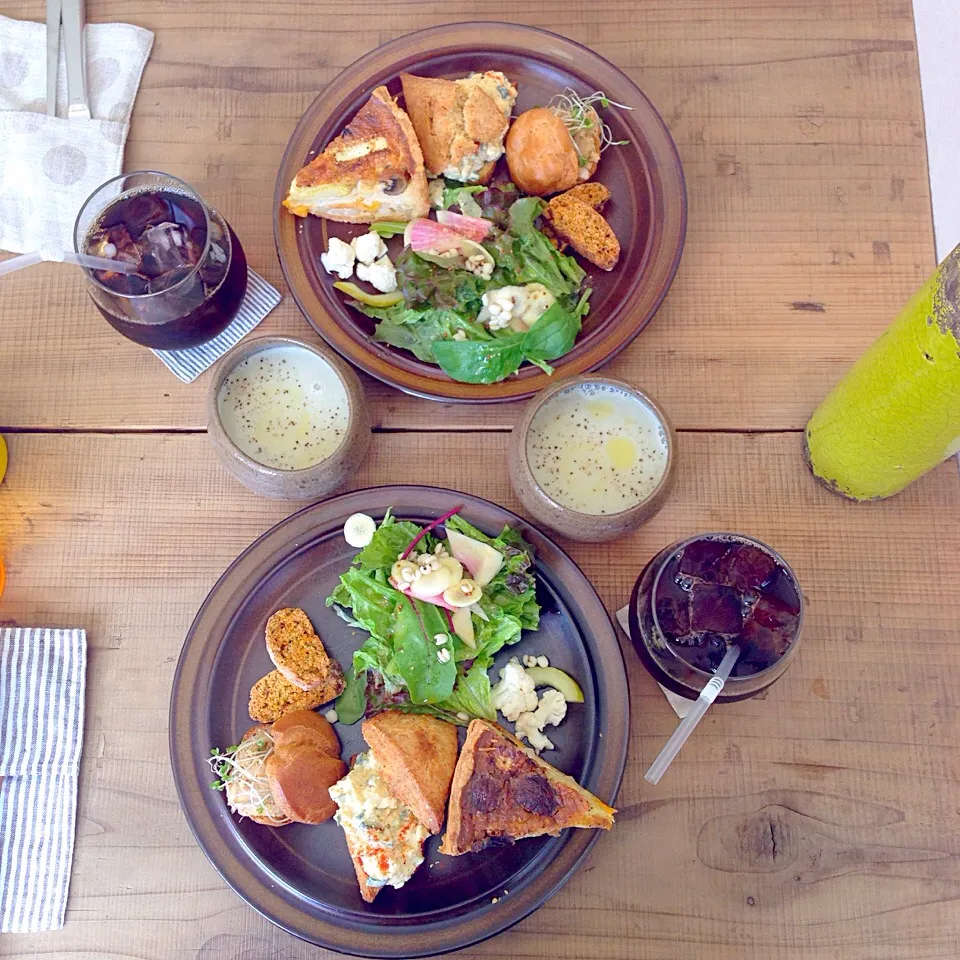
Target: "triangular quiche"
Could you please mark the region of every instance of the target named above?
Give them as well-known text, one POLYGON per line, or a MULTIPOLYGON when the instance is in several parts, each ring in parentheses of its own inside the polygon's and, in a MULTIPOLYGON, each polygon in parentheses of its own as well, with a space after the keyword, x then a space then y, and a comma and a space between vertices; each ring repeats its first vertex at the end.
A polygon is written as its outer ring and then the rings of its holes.
POLYGON ((304 217, 310 214, 340 222, 367 223, 385 220, 407 221, 428 215, 430 207, 422 152, 409 118, 384 86, 379 86, 338 137, 296 175, 283 205, 293 214, 304 217))
POLYGON ((567 827, 611 829, 615 811, 579 785, 574 779, 551 766, 504 729, 489 721, 474 719, 470 724, 454 775, 448 812, 447 827, 440 849, 441 853, 454 856, 521 839, 548 834, 555 835, 567 827))

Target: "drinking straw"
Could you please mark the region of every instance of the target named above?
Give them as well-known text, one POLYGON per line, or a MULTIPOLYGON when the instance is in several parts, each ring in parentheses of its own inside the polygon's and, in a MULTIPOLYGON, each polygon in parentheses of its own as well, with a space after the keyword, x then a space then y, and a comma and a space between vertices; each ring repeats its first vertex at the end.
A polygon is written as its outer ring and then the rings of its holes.
POLYGON ((68 252, 63 253, 63 261, 90 269, 103 270, 118 273, 135 273, 138 269, 137 265, 124 261, 98 257, 87 254, 68 252))
POLYGON ((728 649, 715 674, 705 685, 687 716, 683 718, 645 775, 645 779, 652 784, 657 784, 709 707, 714 701, 723 688, 740 654, 740 648, 733 644, 728 649))
POLYGON ((35 251, 8 259, 0 263, 0 276, 34 265, 42 260, 42 256, 39 251, 35 251))
MULTIPOLYGON (((62 261, 90 269, 107 270, 117 273, 137 273, 137 265, 127 262, 71 252, 63 252, 62 261)), ((40 250, 24 254, 0 262, 0 276, 28 267, 45 260, 40 250)))

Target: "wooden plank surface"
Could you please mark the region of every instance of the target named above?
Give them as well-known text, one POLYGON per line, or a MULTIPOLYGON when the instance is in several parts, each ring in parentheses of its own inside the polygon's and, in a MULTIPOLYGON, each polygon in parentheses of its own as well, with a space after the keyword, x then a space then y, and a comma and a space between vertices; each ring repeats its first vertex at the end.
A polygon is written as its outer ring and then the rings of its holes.
MULTIPOLYGON (((934 264, 919 82, 910 0, 691 0, 570 4, 521 0, 497 16, 554 29, 586 43, 627 71, 659 108, 678 143, 688 182, 690 211, 687 247, 677 280, 657 319, 609 370, 650 390, 681 428, 797 429, 844 369, 890 320, 934 264)), ((283 147, 309 102, 339 71, 378 43, 434 23, 492 16, 488 5, 463 1, 384 4, 365 0, 336 5, 315 0, 277 5, 238 2, 229 7, 200 0, 186 5, 150 0, 89 0, 91 21, 125 19, 156 31, 156 42, 136 103, 125 168, 161 168, 189 180, 227 216, 241 237, 251 264, 286 293, 275 253, 272 227, 274 182, 283 147)), ((45 265, 3 281, 0 295, 0 427, 201 428, 207 375, 191 387, 180 384, 152 355, 117 336, 92 308, 73 269, 45 265)), ((374 419, 388 428, 507 427, 519 415, 516 405, 482 409, 429 406, 368 380, 374 419)), ((315 336, 289 296, 259 332, 315 336)), ((38 0, 10 0, 5 15, 42 18, 38 0)))
MULTIPOLYGON (((956 625, 960 616, 960 478, 951 462, 887 503, 856 506, 828 494, 804 471, 797 435, 682 434, 677 490, 657 519, 616 546, 568 545, 611 611, 625 602, 638 570, 662 545, 685 534, 722 527, 757 535, 779 548, 795 568, 809 602, 802 650, 789 671, 765 698, 714 709, 658 788, 641 776, 677 720, 624 640, 633 704, 629 766, 619 800, 620 820, 561 894, 516 929, 461 955, 610 960, 821 960, 953 960, 960 935, 960 866, 956 625)), ((255 497, 227 475, 203 435, 63 436, 11 436, 11 466, 0 492, 0 542, 9 567, 0 623, 87 627, 91 646, 77 844, 67 922, 62 932, 0 938, 0 955, 39 958, 271 960, 330 957, 271 927, 227 889, 196 845, 177 804, 166 748, 169 689, 182 639, 205 594, 235 555, 292 507, 255 497)), ((503 462, 507 437, 501 434, 379 434, 353 486, 382 482, 400 460, 430 464, 431 479, 518 508, 504 474, 462 465, 503 462)))

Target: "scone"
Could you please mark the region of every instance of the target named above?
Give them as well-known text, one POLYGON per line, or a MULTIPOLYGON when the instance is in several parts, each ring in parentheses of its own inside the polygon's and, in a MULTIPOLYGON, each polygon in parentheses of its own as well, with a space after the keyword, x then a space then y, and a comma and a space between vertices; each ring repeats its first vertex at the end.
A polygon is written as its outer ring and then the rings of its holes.
POLYGON ((487 71, 456 80, 401 74, 405 105, 423 152, 425 166, 430 175, 472 184, 490 182, 496 162, 504 153, 504 140, 517 94, 516 88, 504 74, 498 71, 487 71))

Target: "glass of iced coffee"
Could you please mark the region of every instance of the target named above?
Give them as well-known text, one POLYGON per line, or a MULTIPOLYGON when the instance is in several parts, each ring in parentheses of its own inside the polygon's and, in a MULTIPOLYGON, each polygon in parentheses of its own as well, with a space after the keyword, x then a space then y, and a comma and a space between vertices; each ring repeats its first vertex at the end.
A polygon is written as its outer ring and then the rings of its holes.
POLYGON ((140 344, 158 349, 186 348, 207 342, 222 332, 236 315, 245 294, 247 282, 246 258, 239 241, 226 220, 183 181, 159 172, 143 171, 119 176, 103 184, 87 199, 76 220, 74 235, 75 251, 134 264, 138 268, 133 274, 101 270, 85 270, 90 295, 103 316, 119 333, 140 344))
POLYGON ((783 674, 798 651, 803 615, 803 597, 794 573, 780 555, 761 542, 745 536, 726 533, 708 533, 677 542, 661 550, 644 568, 634 587, 629 610, 631 640, 644 665, 661 685, 693 701, 716 671, 730 645, 739 647, 739 656, 717 702, 728 702, 748 698, 766 689, 783 674))

